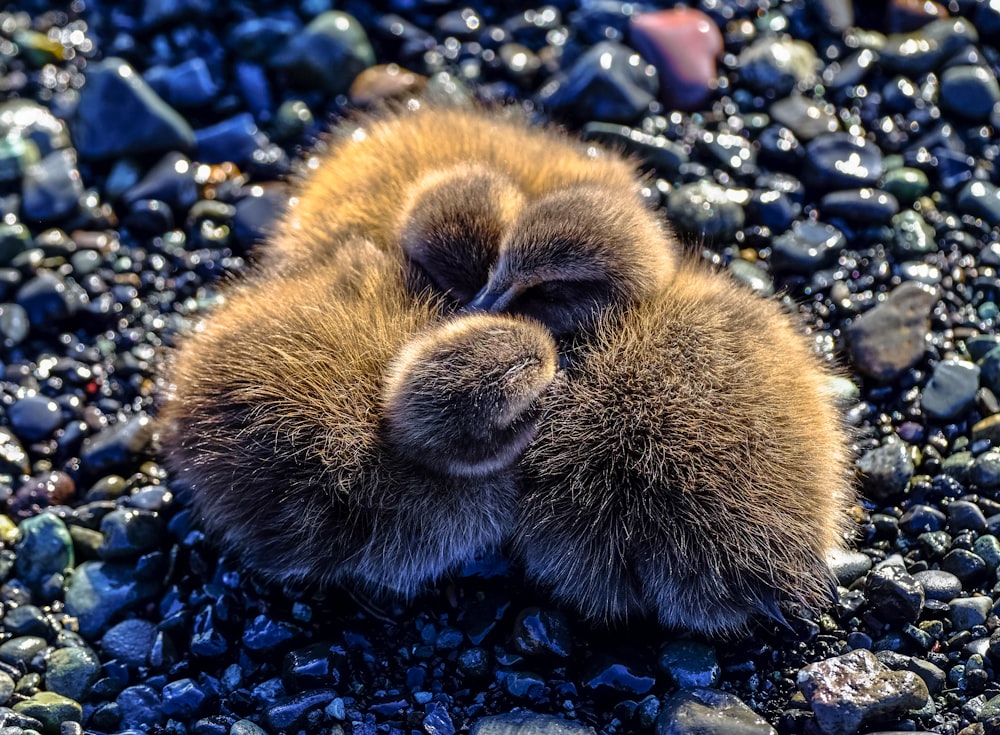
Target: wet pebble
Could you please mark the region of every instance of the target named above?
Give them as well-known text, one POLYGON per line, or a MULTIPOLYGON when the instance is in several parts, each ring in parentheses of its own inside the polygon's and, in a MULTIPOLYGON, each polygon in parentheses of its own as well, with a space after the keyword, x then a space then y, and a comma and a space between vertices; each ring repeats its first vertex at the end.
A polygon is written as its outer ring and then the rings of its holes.
POLYGON ((871 604, 873 613, 882 621, 890 623, 904 623, 916 621, 924 607, 925 596, 923 587, 903 567, 892 565, 881 567, 873 571, 866 580, 866 594, 871 604))
POLYGON ((91 640, 117 615, 134 604, 149 599, 158 592, 158 584, 137 579, 134 565, 89 561, 79 565, 70 579, 65 595, 66 611, 78 619, 81 634, 91 640))
POLYGON ((259 129, 253 116, 247 112, 222 121, 209 127, 196 130, 197 160, 206 163, 220 163, 231 161, 243 166, 250 162, 256 152, 266 147, 269 143, 268 139, 259 129))
POLYGON ((1000 225, 1000 190, 990 182, 974 180, 967 183, 958 193, 956 204, 959 212, 983 219, 990 226, 1000 225))
POLYGON ((956 548, 949 551, 940 562, 940 568, 957 576, 965 584, 972 584, 981 580, 985 575, 987 568, 985 561, 976 554, 965 549, 956 548))
POLYGON ((799 688, 805 696, 816 717, 817 724, 825 735, 853 735, 865 721, 883 717, 898 716, 923 706, 929 695, 928 688, 920 677, 910 671, 890 671, 869 651, 860 649, 844 655, 808 665, 799 671, 797 681, 799 688))
POLYGON ((954 419, 964 413, 968 407, 972 405, 979 387, 979 367, 972 363, 962 360, 950 359, 941 362, 935 366, 933 373, 922 395, 921 404, 924 411, 932 418, 944 420, 954 419))
POLYGON ((896 287, 885 300, 853 321, 847 329, 848 349, 852 362, 858 370, 868 376, 881 381, 894 381, 922 358, 926 350, 925 340, 930 330, 930 312, 938 297, 936 289, 922 284, 906 282, 896 287))
POLYGON ((796 89, 806 89, 815 79, 820 64, 814 48, 805 41, 767 36, 756 41, 740 53, 737 66, 741 78, 746 84, 759 93, 783 97, 796 89))
POLYGON ((101 639, 101 649, 107 658, 116 660, 131 667, 147 666, 157 635, 156 627, 150 622, 140 619, 127 619, 110 627, 101 639))
POLYGON ((567 658, 573 649, 567 618, 561 612, 534 607, 521 610, 514 623, 511 638, 514 650, 523 655, 530 656, 553 656, 559 658, 567 658))
POLYGON ((844 550, 839 549, 828 553, 827 562, 836 579, 838 584, 847 587, 868 573, 872 567, 872 561, 869 556, 858 551, 844 550))
POLYGON ((76 154, 71 148, 52 152, 43 158, 39 162, 27 167, 22 178, 22 215, 25 220, 43 223, 47 223, 67 217, 77 210, 83 189, 80 173, 76 165, 76 154))
POLYGON ((556 114, 586 120, 597 120, 607 122, 632 123, 648 110, 657 93, 659 84, 655 68, 647 63, 633 49, 616 42, 604 41, 586 50, 576 61, 570 69, 548 81, 539 91, 538 98, 541 103, 556 114))
POLYGON ((893 238, 893 247, 899 253, 905 255, 911 254, 920 255, 938 250, 934 229, 915 211, 908 209, 899 213, 892 218, 893 238))
POLYGON ((144 76, 145 81, 170 105, 179 108, 198 107, 212 103, 219 93, 219 86, 213 77, 206 60, 197 56, 172 67, 155 66, 148 69, 144 76))
POLYGON ((969 597, 949 600, 949 618, 955 631, 968 630, 975 626, 984 624, 988 617, 993 606, 993 600, 988 597, 969 597))
POLYGON ((910 534, 914 535, 924 532, 938 531, 944 528, 947 518, 945 514, 936 508, 923 504, 914 504, 903 513, 899 520, 899 525, 901 529, 910 534))
POLYGON ((31 661, 35 655, 45 650, 49 646, 44 638, 33 636, 20 636, 4 641, 0 646, 0 662, 19 668, 23 671, 28 670, 31 661))
POLYGON ((338 695, 331 689, 313 689, 283 698, 270 704, 265 711, 265 718, 271 728, 284 731, 294 728, 300 728, 305 725, 309 714, 314 711, 321 710, 338 695))
POLYGON ((727 244, 735 235, 745 222, 744 204, 746 199, 741 190, 728 189, 710 181, 699 181, 681 185, 669 193, 667 201, 667 212, 673 224, 679 232, 720 245, 727 244))
POLYGON ((32 327, 44 331, 51 331, 80 310, 82 304, 79 292, 69 288, 64 278, 54 272, 42 271, 22 286, 17 295, 17 302, 25 311, 32 327))
POLYGON ((305 89, 314 89, 331 96, 346 93, 355 77, 362 71, 375 64, 375 55, 365 30, 354 17, 341 11, 329 10, 318 15, 302 30, 292 35, 285 46, 279 50, 269 60, 270 66, 287 74, 296 84, 305 89))
POLYGON ((50 513, 44 513, 24 520, 18 526, 21 538, 15 546, 16 560, 15 568, 18 578, 30 588, 34 593, 47 600, 52 597, 44 592, 56 592, 49 587, 54 577, 59 578, 74 565, 74 555, 71 537, 65 524, 61 519, 50 513))
POLYGON ((164 531, 163 521, 156 513, 134 509, 118 508, 105 516, 101 522, 100 531, 104 538, 104 542, 98 550, 100 557, 106 561, 133 558, 158 547, 162 539, 164 531))
POLYGON ((676 177, 683 164, 689 162, 689 154, 683 146, 662 136, 652 135, 625 125, 619 125, 610 123, 590 122, 585 125, 580 136, 585 141, 597 141, 605 145, 640 157, 647 164, 653 167, 658 175, 668 178, 676 177))
POLYGON ((826 134, 834 133, 841 128, 832 106, 818 103, 800 94, 793 94, 773 102, 769 110, 772 119, 792 131, 798 140, 807 142, 826 134))
POLYGON ((49 655, 46 663, 45 680, 46 689, 71 699, 79 701, 86 697, 101 674, 101 662, 97 655, 87 646, 70 646, 55 650, 49 655))
POLYGON ((899 210, 899 204, 895 197, 887 192, 870 188, 831 192, 823 196, 820 202, 820 211, 825 218, 837 218, 852 222, 861 222, 867 224, 888 223, 899 210))
POLYGON ((725 733, 735 735, 776 735, 776 731, 760 716, 733 694, 705 688, 695 688, 677 692, 665 701, 656 722, 656 735, 698 735, 702 733, 725 733))
POLYGON ((242 639, 244 645, 251 650, 262 650, 273 648, 290 639, 296 635, 296 629, 290 624, 270 618, 264 615, 260 615, 247 622, 242 639))
POLYGON ((131 467, 136 459, 147 446, 153 434, 152 421, 148 415, 140 413, 105 428, 84 440, 81 450, 81 460, 92 475, 96 477, 105 476, 123 468, 131 467))
POLYGON ((207 695, 198 684, 192 678, 184 678, 169 683, 163 687, 161 694, 163 712, 169 717, 192 718, 207 698, 207 695))
POLYGON ((56 402, 50 398, 40 395, 31 395, 17 400, 8 410, 7 414, 12 428, 20 438, 28 442, 35 442, 46 438, 52 434, 63 422, 61 410, 56 402))
POLYGON ((584 685, 589 689, 595 690, 599 689, 610 690, 632 696, 641 696, 647 694, 655 684, 655 677, 626 662, 603 657, 598 657, 592 661, 584 678, 584 685))
POLYGON ((874 185, 883 174, 883 157, 881 152, 875 145, 863 138, 859 138, 846 133, 834 133, 814 139, 806 147, 806 156, 810 163, 803 171, 803 180, 807 185, 822 191, 854 189, 874 185))
POLYGON ((160 696, 154 688, 145 684, 137 684, 123 689, 118 695, 115 701, 120 711, 122 726, 139 728, 143 731, 161 724, 163 719, 160 696))
POLYGON ((837 227, 814 220, 799 220, 793 223, 792 228, 775 238, 772 244, 772 262, 774 269, 780 272, 800 274, 810 274, 833 263, 840 251, 846 244, 846 237, 837 227))
POLYGON ((35 719, 40 722, 45 733, 55 734, 60 733, 62 724, 66 722, 82 723, 83 713, 81 705, 73 700, 55 693, 42 691, 37 693, 13 706, 15 712, 35 719))
POLYGON ((190 151, 194 146, 194 134, 190 125, 155 93, 132 66, 122 59, 112 57, 89 65, 86 83, 80 93, 80 100, 70 126, 77 149, 84 159, 107 159, 175 150, 190 151))
POLYGON ((531 712, 519 711, 483 717, 472 724, 469 735, 594 735, 596 731, 582 723, 557 717, 552 715, 538 714, 531 712))
POLYGON ((904 491, 915 472, 915 467, 904 442, 898 441, 890 441, 883 445, 868 451, 858 459, 857 465, 860 472, 865 495, 876 500, 887 499, 904 491))
POLYGON ((722 673, 714 648, 707 644, 693 641, 680 640, 667 643, 661 648, 658 662, 660 669, 676 685, 685 690, 699 687, 713 687, 718 683, 722 673))
POLYGON ((163 156, 151 169, 124 192, 122 198, 125 203, 132 204, 141 200, 155 200, 164 202, 177 211, 186 211, 198 200, 198 188, 195 179, 195 165, 183 153, 172 151, 163 156))
POLYGON ((960 65, 947 68, 942 72, 940 80, 940 103, 943 110, 971 121, 984 122, 988 120, 994 107, 1000 99, 1000 86, 994 73, 990 68, 982 66, 973 66, 960 65))
POLYGON ((918 581, 924 590, 926 599, 930 600, 947 601, 953 599, 962 589, 961 579, 946 571, 932 569, 913 573, 914 579, 918 581))
POLYGON ((705 104, 712 94, 717 78, 716 62, 723 49, 723 39, 718 27, 709 16, 698 9, 680 7, 667 10, 639 13, 632 16, 629 27, 630 43, 657 68, 660 81, 660 99, 668 109, 693 110, 705 104))

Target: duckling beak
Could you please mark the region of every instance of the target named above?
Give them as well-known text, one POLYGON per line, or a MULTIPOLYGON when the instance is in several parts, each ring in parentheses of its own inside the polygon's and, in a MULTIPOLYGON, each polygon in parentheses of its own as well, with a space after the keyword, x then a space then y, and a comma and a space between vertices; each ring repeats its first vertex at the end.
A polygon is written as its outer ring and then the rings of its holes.
POLYGON ((520 292, 520 290, 516 285, 512 285, 504 291, 500 292, 493 291, 488 283, 476 295, 465 307, 464 311, 475 311, 498 312, 503 311, 520 292))

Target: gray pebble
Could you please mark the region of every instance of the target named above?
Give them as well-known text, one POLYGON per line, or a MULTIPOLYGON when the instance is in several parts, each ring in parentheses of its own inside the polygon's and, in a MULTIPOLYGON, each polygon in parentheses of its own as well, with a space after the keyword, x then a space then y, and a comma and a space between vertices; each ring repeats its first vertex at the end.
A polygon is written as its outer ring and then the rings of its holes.
POLYGON ((4 641, 0 646, 0 662, 27 669, 28 665, 33 657, 47 648, 48 644, 44 638, 32 636, 20 636, 4 641))
POLYGON ((855 551, 838 549, 829 553, 826 560, 838 583, 842 586, 848 587, 855 581, 865 575, 872 567, 872 560, 868 555, 855 551))
POLYGON ((936 289, 913 282, 904 282, 895 288, 884 302, 854 320, 847 329, 848 349, 852 361, 859 371, 872 378, 882 381, 893 381, 922 359, 926 349, 925 341, 930 329, 929 316, 938 296, 936 289))
POLYGON ((101 663, 97 655, 89 648, 81 646, 72 646, 57 649, 49 655, 45 673, 45 685, 48 690, 75 700, 81 700, 89 693, 91 688, 100 675, 101 663))
POLYGON ((83 186, 80 174, 76 166, 76 153, 71 149, 64 149, 51 153, 25 170, 22 182, 22 215, 25 220, 46 223, 69 216, 78 209, 80 199, 83 193, 83 186))
POLYGON ((994 107, 1000 99, 1000 88, 995 75, 989 67, 966 65, 956 65, 943 70, 940 79, 940 104, 943 109, 959 117, 978 122, 984 122, 988 120, 994 107))
POLYGON ((149 664, 149 656, 156 638, 157 632, 156 626, 146 620, 136 619, 128 619, 114 625, 105 633, 101 640, 101 648, 106 657, 110 659, 115 659, 131 667, 145 666, 149 664))
POLYGON ((949 617, 956 632, 967 630, 977 625, 982 625, 989 615, 993 605, 992 599, 984 596, 951 599, 948 604, 950 608, 949 617))
POLYGON ((677 692, 665 701, 656 722, 656 735, 700 735, 706 733, 725 733, 729 735, 776 735, 776 731, 761 717, 734 695, 712 689, 696 688, 677 692))
POLYGON ((680 640, 666 643, 661 649, 659 659, 659 667, 670 679, 674 684, 684 689, 699 687, 713 687, 718 683, 722 673, 714 648, 708 644, 694 641, 680 640))
POLYGON ((595 735, 593 728, 576 721, 566 720, 555 716, 525 712, 511 712, 482 718, 473 723, 470 729, 470 735, 595 735))
POLYGON ((921 397, 921 404, 924 411, 933 418, 945 420, 955 419, 963 414, 973 403, 979 387, 979 367, 972 363, 963 360, 949 359, 941 362, 935 366, 932 376, 921 397))
POLYGON ((667 212, 676 228, 682 233, 717 243, 727 244, 743 226, 745 219, 744 202, 745 198, 743 190, 730 190, 710 181, 703 180, 681 185, 669 193, 667 201, 667 212))
POLYGON ((24 520, 18 525, 22 539, 15 545, 16 559, 16 571, 18 578, 39 595, 53 575, 63 573, 74 565, 74 554, 71 537, 65 524, 62 520, 51 513, 43 513, 24 520))
POLYGON ((88 638, 94 638, 114 616, 136 603, 153 597, 158 591, 158 585, 147 581, 138 581, 132 565, 91 561, 83 563, 77 567, 72 576, 65 596, 66 612, 78 618, 81 634, 88 638))
POLYGON ((914 573, 913 578, 919 582, 925 591, 925 599, 944 601, 948 601, 961 592, 962 586, 961 581, 951 573, 939 570, 926 570, 914 573))
POLYGON ((14 711, 38 720, 46 733, 59 733, 61 723, 68 721, 81 723, 83 715, 81 706, 78 702, 55 693, 42 691, 37 693, 13 706, 14 711))
POLYGON ((862 475, 863 491, 866 496, 874 500, 883 500, 901 493, 905 490, 915 471, 915 467, 911 458, 906 444, 900 441, 889 441, 888 443, 866 452, 857 462, 858 469, 862 475))
POLYGON ((908 254, 921 255, 938 250, 934 229, 923 218, 920 214, 911 209, 906 209, 893 217, 892 221, 894 249, 901 254, 908 254))
POLYGON ((292 35, 285 46, 270 58, 270 66, 284 71, 298 84, 307 89, 315 89, 331 96, 346 93, 351 83, 360 72, 375 64, 375 56, 370 42, 361 24, 352 16, 339 11, 328 11, 319 14, 302 30, 292 35))
POLYGON ((796 89, 805 89, 815 80, 820 62, 813 47, 807 42, 769 35, 756 41, 741 52, 737 65, 741 77, 748 85, 760 93, 774 93, 779 97, 784 97, 796 89))
POLYGON ((872 606, 874 614, 881 620, 891 623, 915 622, 922 611, 925 599, 923 587, 902 567, 892 565, 878 568, 870 574, 866 582, 866 592, 872 606))

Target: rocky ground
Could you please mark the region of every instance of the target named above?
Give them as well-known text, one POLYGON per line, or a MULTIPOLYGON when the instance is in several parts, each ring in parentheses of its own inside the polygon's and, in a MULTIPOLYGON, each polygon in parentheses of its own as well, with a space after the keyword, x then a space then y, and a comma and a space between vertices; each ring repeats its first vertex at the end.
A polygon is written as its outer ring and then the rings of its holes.
POLYGON ((409 733, 694 733, 708 723, 729 733, 1000 732, 1000 584, 1000 339, 996 334, 1000 292, 1000 136, 1000 7, 985 0, 950 3, 708 0, 663 14, 617 0, 457 9, 435 0, 392 0, 384 12, 361 3, 178 0, 75 3, 26 2, 0 12, 0 451, 0 733, 409 733), (322 129, 346 111, 388 94, 419 90, 450 99, 514 100, 583 136, 633 152, 650 174, 648 198, 662 204, 683 239, 752 287, 796 303, 822 352, 845 366, 862 478, 856 550, 835 561, 841 600, 821 615, 731 641, 693 639, 640 624, 608 633, 558 610, 501 558, 485 559, 415 602, 377 617, 345 593, 299 599, 262 587, 208 545, 156 460, 151 434, 159 364, 174 335, 211 305, 219 279, 242 270, 254 244, 287 197, 286 178, 322 129), (412 75, 376 65, 398 63, 412 75))

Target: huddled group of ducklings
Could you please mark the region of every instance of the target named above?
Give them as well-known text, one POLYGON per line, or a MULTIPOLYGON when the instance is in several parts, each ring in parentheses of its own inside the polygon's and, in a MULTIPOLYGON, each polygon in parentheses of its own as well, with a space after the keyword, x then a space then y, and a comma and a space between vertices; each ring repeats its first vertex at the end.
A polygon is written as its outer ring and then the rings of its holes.
POLYGON ((290 207, 250 274, 226 290, 224 303, 180 343, 170 365, 160 424, 165 463, 190 493, 201 524, 220 545, 269 580, 317 586, 344 584, 409 596, 485 549, 505 543, 528 575, 563 603, 596 621, 651 615, 664 625, 711 634, 740 630, 759 614, 782 620, 782 607, 815 608, 831 596, 825 553, 844 545, 852 496, 847 443, 825 367, 784 309, 680 254, 660 216, 645 204, 632 162, 550 130, 533 128, 504 111, 423 108, 342 123, 310 166, 290 207))

